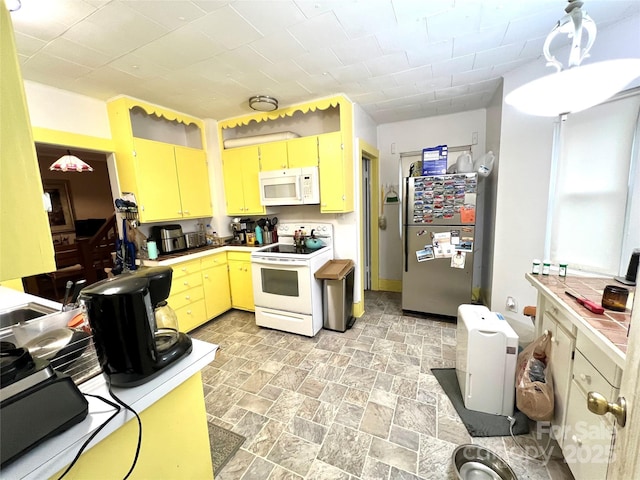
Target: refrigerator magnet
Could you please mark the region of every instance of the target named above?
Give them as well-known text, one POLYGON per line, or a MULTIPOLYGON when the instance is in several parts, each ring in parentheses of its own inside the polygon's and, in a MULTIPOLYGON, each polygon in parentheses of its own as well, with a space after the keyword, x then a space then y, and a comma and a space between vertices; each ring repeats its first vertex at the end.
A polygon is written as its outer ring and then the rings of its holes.
POLYGON ((460 216, 462 224, 463 223, 474 223, 475 221, 475 207, 466 205, 464 206, 463 206, 460 212, 460 216))
POLYGON ((455 246, 456 251, 468 252, 472 252, 473 250, 473 241, 463 240, 455 246))
POLYGON ((466 253, 462 251, 456 251, 456 252, 451 258, 451 267, 453 268, 464 269, 465 265, 466 255, 466 253))
POLYGON ((416 255, 417 259, 418 262, 422 262, 430 260, 432 260, 434 257, 433 249, 431 245, 425 245, 425 247, 421 250, 416 251, 416 255))
POLYGON ((454 245, 458 245, 460 242, 460 231, 458 230, 452 230, 451 233, 451 243, 454 245))

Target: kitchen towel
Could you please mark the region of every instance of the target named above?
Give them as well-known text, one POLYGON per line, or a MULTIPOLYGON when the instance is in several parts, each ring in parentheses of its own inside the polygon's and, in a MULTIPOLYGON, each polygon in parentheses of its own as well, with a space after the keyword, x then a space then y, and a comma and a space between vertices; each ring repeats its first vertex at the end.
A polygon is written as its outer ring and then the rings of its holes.
MULTIPOLYGON (((457 378, 455 368, 432 368, 432 372, 447 395, 471 436, 476 437, 510 436, 509 423, 506 416, 496 415, 470 410, 465 408, 457 378)), ((513 427, 513 435, 527 434, 529 431, 529 419, 521 412, 516 409, 514 413, 514 417, 516 421, 513 427)))

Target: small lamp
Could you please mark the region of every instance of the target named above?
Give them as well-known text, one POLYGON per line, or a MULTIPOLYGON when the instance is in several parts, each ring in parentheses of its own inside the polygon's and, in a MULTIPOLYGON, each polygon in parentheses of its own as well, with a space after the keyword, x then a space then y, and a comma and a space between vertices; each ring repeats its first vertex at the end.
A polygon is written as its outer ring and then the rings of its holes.
POLYGON ((262 95, 257 95, 259 96, 254 96, 249 99, 249 106, 253 109, 257 111, 262 111, 267 112, 275 110, 278 108, 278 100, 273 97, 262 95))
POLYGON ((565 9, 566 14, 556 24, 545 40, 543 50, 548 66, 554 66, 557 71, 516 88, 505 97, 505 102, 528 114, 540 116, 554 116, 584 110, 603 102, 620 91, 633 80, 640 76, 640 59, 629 58, 604 61, 581 66, 581 61, 589 56, 589 52, 595 40, 597 30, 595 23, 587 13, 581 9, 584 3, 580 0, 568 0, 569 5, 565 9), (567 70, 550 52, 551 43, 558 34, 566 34, 572 41, 567 70), (584 32, 588 35, 588 40, 583 49, 582 44, 584 32))
POLYGON ((76 172, 93 171, 92 167, 77 157, 71 154, 70 150, 67 150, 67 154, 63 156, 52 164, 48 169, 54 171, 71 172, 76 172))

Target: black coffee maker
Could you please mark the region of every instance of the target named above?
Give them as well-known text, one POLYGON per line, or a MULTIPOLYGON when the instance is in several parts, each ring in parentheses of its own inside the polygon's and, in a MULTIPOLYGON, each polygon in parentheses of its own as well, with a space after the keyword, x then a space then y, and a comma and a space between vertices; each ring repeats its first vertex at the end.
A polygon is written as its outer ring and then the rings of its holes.
POLYGON ((177 318, 166 302, 171 288, 172 272, 171 267, 154 267, 140 269, 122 274, 114 278, 101 281, 82 290, 78 300, 86 309, 88 320, 93 332, 97 355, 104 372, 109 378, 112 385, 120 387, 133 387, 149 381, 157 375, 166 367, 190 352, 192 348, 191 339, 185 334, 178 331, 177 318))

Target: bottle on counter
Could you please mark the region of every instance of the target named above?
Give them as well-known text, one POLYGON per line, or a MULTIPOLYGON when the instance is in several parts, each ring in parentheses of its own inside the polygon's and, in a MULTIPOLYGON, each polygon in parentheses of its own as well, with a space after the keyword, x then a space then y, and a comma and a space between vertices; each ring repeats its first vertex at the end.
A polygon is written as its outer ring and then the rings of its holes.
POLYGON ((217 235, 210 224, 206 224, 206 245, 210 246, 212 245, 216 245, 216 237, 217 235))
POLYGON ((549 260, 545 260, 543 263, 542 271, 542 275, 549 275, 550 271, 550 262, 549 260))
POLYGON ((256 242, 261 245, 263 244, 262 228, 260 226, 256 226, 255 229, 255 234, 256 242))
POLYGON ((539 259, 534 259, 532 263, 532 269, 531 273, 535 275, 538 275, 540 272, 540 267, 541 263, 539 259))
POLYGON ((565 263, 560 263, 559 266, 559 276, 562 277, 566 277, 567 273, 567 264, 565 263))

